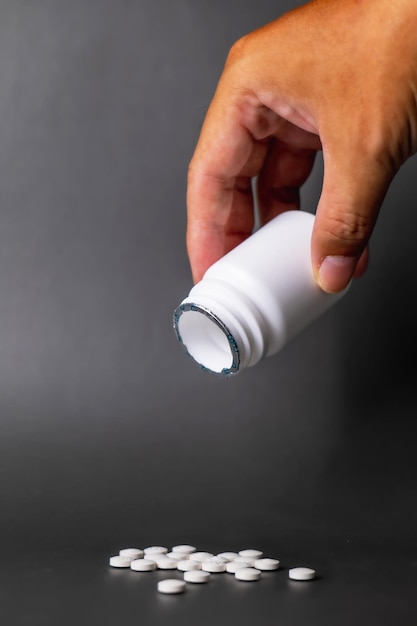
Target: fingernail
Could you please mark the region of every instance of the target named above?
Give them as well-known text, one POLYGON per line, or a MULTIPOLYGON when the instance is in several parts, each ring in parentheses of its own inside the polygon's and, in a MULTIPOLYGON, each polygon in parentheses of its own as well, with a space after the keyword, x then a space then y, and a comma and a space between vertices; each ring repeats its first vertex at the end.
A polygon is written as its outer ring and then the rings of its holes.
POLYGON ((337 293, 343 290, 348 284, 351 279, 357 263, 356 257, 336 256, 328 256, 323 259, 318 272, 317 281, 320 287, 325 291, 329 293, 337 293))

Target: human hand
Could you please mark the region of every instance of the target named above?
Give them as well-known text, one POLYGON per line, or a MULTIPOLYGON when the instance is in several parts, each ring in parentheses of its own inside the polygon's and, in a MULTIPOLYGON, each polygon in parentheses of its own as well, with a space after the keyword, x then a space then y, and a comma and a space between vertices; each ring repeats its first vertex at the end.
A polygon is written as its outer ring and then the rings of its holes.
POLYGON ((405 160, 417 151, 417 4, 415 0, 314 0, 242 38, 232 47, 205 119, 189 169, 187 196, 187 248, 194 281, 199 281, 208 267, 251 234, 254 224, 254 206, 251 182, 257 176, 257 195, 261 224, 287 209, 299 208, 300 188, 310 174, 317 151, 323 151, 324 178, 312 236, 311 253, 313 272, 318 284, 327 292, 338 292, 345 288, 351 278, 363 274, 367 266, 368 245, 382 202, 393 178, 405 160))

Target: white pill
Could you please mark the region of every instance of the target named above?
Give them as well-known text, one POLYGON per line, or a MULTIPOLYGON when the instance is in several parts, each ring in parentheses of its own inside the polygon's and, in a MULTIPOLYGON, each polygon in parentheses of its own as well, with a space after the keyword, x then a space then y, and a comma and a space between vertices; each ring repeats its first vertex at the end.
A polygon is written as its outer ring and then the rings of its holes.
POLYGON ((239 556, 254 559, 259 559, 263 556, 263 552, 258 550, 252 549, 247 549, 239 551, 239 556))
POLYGON ((217 557, 226 559, 229 562, 233 561, 238 557, 238 553, 234 552, 222 552, 217 555, 217 557))
POLYGON ((213 558, 204 561, 201 563, 201 567, 203 571, 214 573, 218 573, 226 571, 226 563, 213 558))
POLYGON ((174 546, 171 548, 172 552, 178 552, 184 554, 190 554, 196 552, 196 547, 190 545, 184 544, 185 545, 180 545, 174 546))
POLYGON ((187 560, 178 561, 176 565, 177 569, 181 571, 190 571, 201 570, 202 564, 200 561, 193 560, 189 559, 185 559, 187 560))
POLYGON ((178 563, 179 562, 174 559, 167 557, 162 557, 157 560, 156 563, 158 569, 169 570, 173 569, 177 569, 177 565, 178 563))
POLYGON ((190 555, 190 560, 196 560, 202 562, 206 560, 214 558, 214 554, 207 552, 195 552, 191 554, 190 555))
POLYGON ((166 556, 170 558, 174 559, 178 561, 182 560, 186 560, 190 558, 188 557, 191 556, 187 553, 173 552, 168 552, 166 556))
POLYGON ((270 558, 261 558, 263 559, 259 559, 254 562, 253 567, 262 571, 267 571, 276 570, 279 568, 279 564, 280 564, 279 560, 270 558))
POLYGON ((184 592, 186 587, 186 584, 184 580, 172 579, 166 579, 158 582, 157 587, 158 591, 162 593, 169 594, 176 594, 184 592))
POLYGON ((297 567, 289 570, 289 578, 293 580, 303 581, 310 580, 314 579, 316 574, 315 570, 307 567, 297 567))
POLYGON ((210 573, 202 570, 192 570, 184 572, 184 581, 191 583, 205 583, 209 582, 210 578, 210 573))
POLYGON ((215 555, 211 560, 214 560, 221 563, 225 563, 225 564, 229 562, 229 560, 223 556, 219 555, 215 555))
POLYGON ((144 549, 144 553, 145 555, 164 554, 168 553, 168 549, 166 547, 158 546, 151 546, 144 549))
POLYGON ((111 567, 122 568, 129 568, 131 564, 132 560, 132 558, 124 556, 117 555, 110 557, 109 564, 111 567))
POLYGON ((144 554, 143 550, 135 548, 127 548, 119 550, 119 554, 121 556, 130 557, 132 560, 141 558, 145 555, 144 554))
POLYGON ((254 581, 258 580, 261 576, 261 571, 251 567, 247 567, 249 568, 242 568, 237 570, 235 574, 236 579, 244 581, 254 581))
POLYGON ((232 562, 249 564, 249 566, 253 566, 253 565, 257 559, 256 558, 247 556, 248 557, 239 556, 232 562))
POLYGON ((234 574, 240 569, 248 568, 251 567, 251 564, 246 562, 240 562, 232 561, 226 564, 226 571, 230 573, 234 574))
POLYGON ((160 559, 166 556, 166 555, 162 553, 158 553, 152 554, 145 554, 144 557, 145 559, 154 561, 155 563, 160 559))
POLYGON ((155 561, 149 559, 143 558, 141 559, 133 560, 130 564, 130 568, 135 571, 139 571, 143 572, 148 571, 152 571, 156 569, 157 565, 155 561))

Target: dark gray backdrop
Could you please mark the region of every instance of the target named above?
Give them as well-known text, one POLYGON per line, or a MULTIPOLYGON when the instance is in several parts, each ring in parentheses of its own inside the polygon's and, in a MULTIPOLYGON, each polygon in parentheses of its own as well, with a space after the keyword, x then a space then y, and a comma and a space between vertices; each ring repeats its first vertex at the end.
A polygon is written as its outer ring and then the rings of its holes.
MULTIPOLYGON (((269 623, 273 619, 282 624, 411 624, 417 615, 414 591, 417 581, 415 318, 416 159, 407 162, 388 193, 372 242, 370 268, 345 299, 277 355, 227 381, 204 373, 182 353, 171 326, 172 311, 192 286, 185 246, 185 195, 187 166, 229 47, 240 36, 301 3, 264 0, 0 0, 0 507, 2 625, 7 626, 131 622, 156 624, 170 618, 188 623, 269 623), (243 591, 228 579, 174 600, 169 608, 155 592, 155 577, 140 584, 133 574, 110 571, 107 558, 123 547, 185 542, 213 551, 256 546, 281 559, 282 571, 243 591), (286 567, 311 564, 321 579, 303 587, 289 585, 286 567)), ((321 160, 303 191, 304 208, 314 211, 321 185, 321 160)))

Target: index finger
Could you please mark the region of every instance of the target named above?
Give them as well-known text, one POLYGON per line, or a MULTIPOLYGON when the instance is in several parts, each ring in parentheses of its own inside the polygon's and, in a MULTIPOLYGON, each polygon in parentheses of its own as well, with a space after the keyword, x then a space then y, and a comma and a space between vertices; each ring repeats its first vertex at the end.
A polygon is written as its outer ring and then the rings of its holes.
POLYGON ((252 94, 246 94, 237 98, 228 98, 226 106, 223 99, 215 96, 207 113, 197 145, 189 167, 187 193, 187 249, 194 282, 200 280, 208 267, 250 235, 254 225, 254 206, 251 182, 251 178, 257 175, 265 158, 267 147, 265 140, 270 134, 271 130, 268 111, 252 94), (257 133, 253 132, 251 127, 257 126, 257 133))

